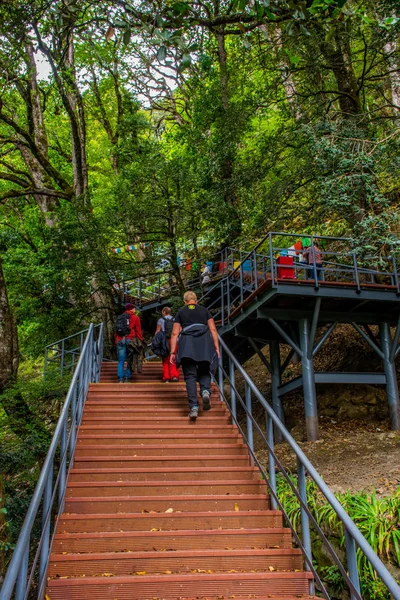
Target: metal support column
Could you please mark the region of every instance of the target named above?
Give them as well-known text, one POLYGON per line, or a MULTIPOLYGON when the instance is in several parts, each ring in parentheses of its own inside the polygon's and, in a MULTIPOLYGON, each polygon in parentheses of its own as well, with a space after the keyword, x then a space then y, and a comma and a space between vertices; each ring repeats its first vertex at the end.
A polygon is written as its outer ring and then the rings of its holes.
MULTIPOLYGON (((273 409, 280 419, 284 424, 284 416, 283 405, 278 388, 282 383, 281 376, 280 353, 279 340, 271 340, 269 345, 270 347, 270 357, 272 374, 271 375, 271 389, 273 409)), ((275 439, 277 443, 282 442, 282 436, 278 430, 275 430, 275 439)))
POLYGON ((314 372, 313 357, 309 358, 309 350, 310 340, 309 323, 307 319, 301 319, 299 322, 300 344, 302 355, 302 371, 303 381, 304 401, 306 422, 307 438, 310 442, 317 440, 319 436, 318 429, 318 419, 316 398, 315 377, 314 372))
POLYGON ((391 426, 393 430, 400 430, 400 413, 399 394, 396 370, 395 367, 395 357, 391 352, 392 342, 389 325, 388 323, 382 323, 380 326, 381 347, 383 355, 384 370, 386 378, 386 390, 389 409, 389 414, 391 426))

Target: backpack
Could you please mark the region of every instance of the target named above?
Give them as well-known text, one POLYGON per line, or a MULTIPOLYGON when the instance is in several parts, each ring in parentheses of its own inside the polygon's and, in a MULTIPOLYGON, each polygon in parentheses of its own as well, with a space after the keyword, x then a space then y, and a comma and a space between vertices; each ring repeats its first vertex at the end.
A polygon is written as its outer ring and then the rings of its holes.
POLYGON ((171 337, 174 323, 174 319, 173 318, 169 318, 169 319, 163 317, 164 325, 164 332, 167 339, 170 339, 171 337))
POLYGON ((115 333, 119 336, 124 337, 130 334, 131 333, 130 322, 130 314, 126 313, 123 313, 117 317, 115 325, 115 333))

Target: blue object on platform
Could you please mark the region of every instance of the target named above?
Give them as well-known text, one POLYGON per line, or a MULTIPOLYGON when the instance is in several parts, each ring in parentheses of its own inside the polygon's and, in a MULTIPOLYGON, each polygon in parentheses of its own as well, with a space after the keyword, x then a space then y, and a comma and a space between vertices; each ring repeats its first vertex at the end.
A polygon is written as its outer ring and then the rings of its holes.
POLYGON ((248 259, 243 262, 243 271, 245 271, 250 272, 252 269, 252 264, 251 260, 248 259))

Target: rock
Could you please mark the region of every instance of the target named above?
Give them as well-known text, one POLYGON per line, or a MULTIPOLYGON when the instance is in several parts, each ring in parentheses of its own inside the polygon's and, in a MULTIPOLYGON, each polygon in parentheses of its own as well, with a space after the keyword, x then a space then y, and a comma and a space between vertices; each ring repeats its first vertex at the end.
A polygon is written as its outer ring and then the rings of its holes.
POLYGON ((297 425, 293 427, 290 431, 290 433, 296 441, 301 442, 307 441, 307 435, 305 425, 301 423, 298 423, 297 425))

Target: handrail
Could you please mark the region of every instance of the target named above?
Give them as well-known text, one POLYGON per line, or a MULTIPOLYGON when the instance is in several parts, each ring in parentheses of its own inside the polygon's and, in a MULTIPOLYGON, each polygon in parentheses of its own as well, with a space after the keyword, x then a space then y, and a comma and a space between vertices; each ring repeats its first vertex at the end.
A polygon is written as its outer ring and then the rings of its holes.
MULTIPOLYGON (((266 412, 268 421, 267 431, 268 439, 264 438, 267 444, 270 460, 270 477, 267 481, 276 502, 275 464, 281 466, 274 452, 274 428, 278 431, 282 439, 287 442, 295 454, 298 462, 299 482, 299 492, 292 484, 291 488, 297 494, 301 507, 301 516, 303 545, 306 549, 310 543, 309 518, 313 521, 314 526, 317 524, 307 507, 307 498, 305 492, 305 472, 307 472, 332 507, 343 524, 345 534, 347 559, 349 574, 347 583, 351 582, 351 598, 357 600, 361 597, 359 591, 356 545, 360 549, 395 600, 400 600, 400 587, 371 547, 360 531, 331 491, 284 425, 220 336, 219 341, 222 348, 222 354, 227 356, 229 360, 228 376, 223 367, 222 357, 219 364, 220 375, 218 387, 232 413, 236 417, 236 400, 238 393, 232 378, 235 369, 244 379, 246 390, 246 401, 244 407, 251 414, 247 416, 248 438, 247 442, 254 457, 252 444, 254 417, 251 421, 252 414, 251 407, 251 393, 255 396, 266 412), (231 408, 223 395, 223 382, 225 376, 231 388, 231 408)), ((309 554, 307 563, 313 560, 309 554)), ((311 554, 311 547, 307 548, 311 554)), ((261 429, 257 426, 261 434, 261 429)))
MULTIPOLYGON (((87 328, 76 333, 49 344, 45 347, 44 366, 43 375, 44 373, 44 380, 46 380, 48 368, 51 363, 56 363, 59 359, 59 367, 60 375, 63 375, 64 371, 75 367, 76 363, 75 361, 76 357, 80 355, 85 339, 84 334, 88 332, 89 328, 87 328), (76 346, 67 348, 68 341, 79 337, 79 341, 76 346), (65 359, 67 355, 72 355, 72 360, 67 364, 65 359), (50 352, 56 352, 56 354, 50 357, 50 352), (59 346, 62 349, 58 350, 59 346)), ((94 330, 101 328, 101 324, 94 325, 94 330)))
POLYGON ((51 534, 52 517, 54 509, 59 515, 62 511, 66 487, 67 471, 72 467, 77 435, 77 429, 80 424, 89 383, 99 381, 103 349, 104 325, 100 324, 97 340, 95 338, 95 326, 90 324, 86 337, 60 416, 29 507, 0 592, 0 600, 10 600, 15 590, 15 600, 26 600, 34 578, 37 577, 38 597, 40 599, 46 582, 46 572, 52 539, 51 534), (32 529, 42 506, 41 536, 38 543, 35 557, 28 577, 31 548, 31 539, 32 529), (60 456, 55 482, 53 485, 54 464, 59 450, 60 456), (36 574, 36 564, 39 564, 39 575, 36 574))

